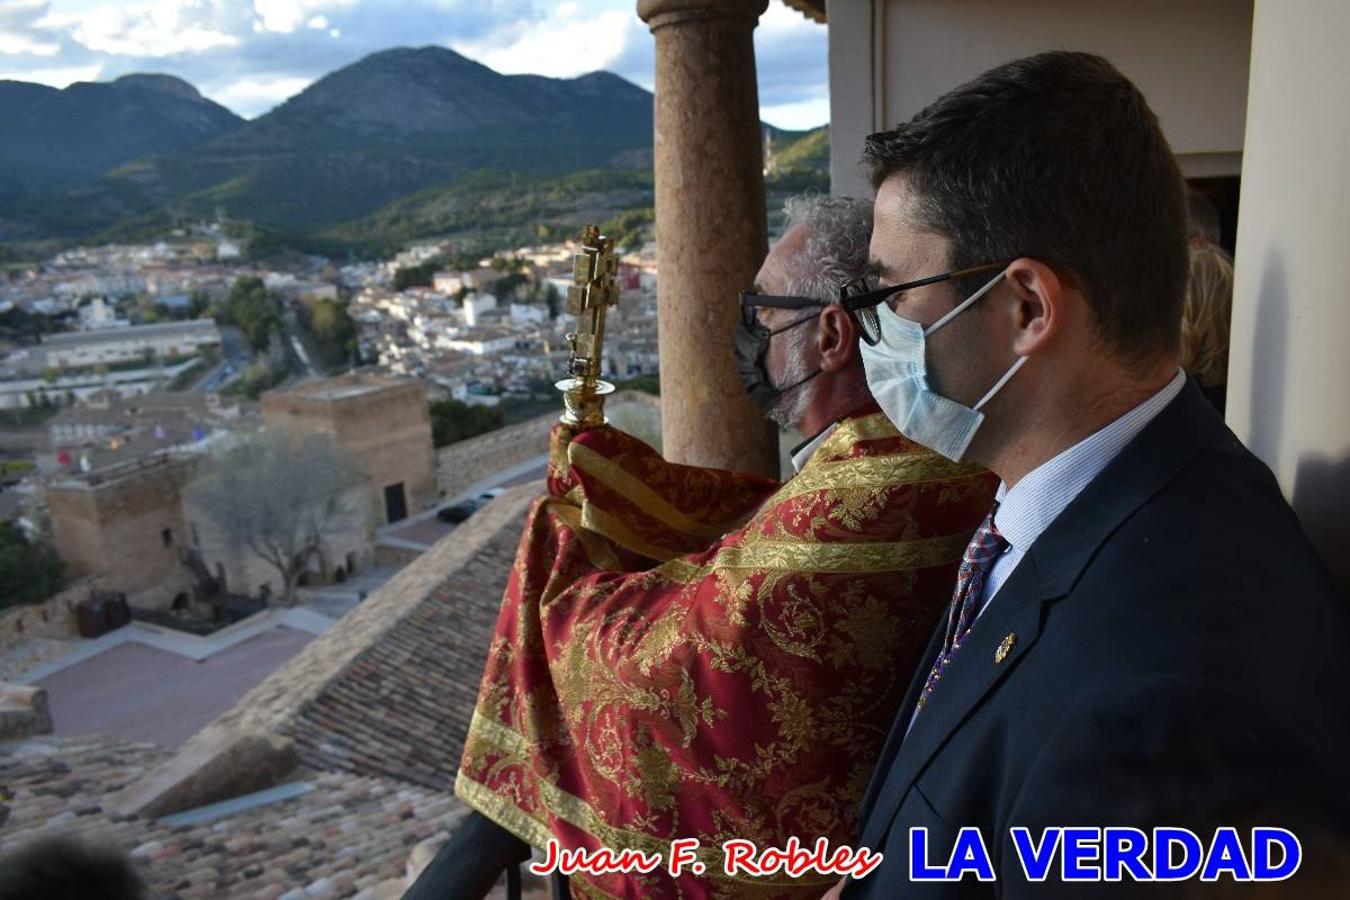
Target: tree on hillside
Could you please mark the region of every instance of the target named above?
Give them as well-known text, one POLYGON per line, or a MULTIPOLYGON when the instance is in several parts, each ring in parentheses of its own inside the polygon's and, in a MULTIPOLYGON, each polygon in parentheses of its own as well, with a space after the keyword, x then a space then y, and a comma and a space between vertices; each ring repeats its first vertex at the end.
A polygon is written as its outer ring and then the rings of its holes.
POLYGON ((472 249, 459 249, 444 255, 444 268, 454 271, 468 271, 477 268, 479 261, 484 254, 478 250, 472 249))
POLYGON ((0 335, 11 336, 27 341, 37 341, 41 335, 67 330, 65 322, 61 319, 29 312, 16 305, 0 314, 0 335))
POLYGON ((423 286, 428 287, 432 285, 434 274, 441 269, 442 263, 440 259, 434 259, 416 266, 399 268, 395 271, 393 287, 398 292, 414 286, 423 286))
POLYGON ((546 285, 543 297, 548 309, 549 317, 550 321, 555 321, 558 317, 561 311, 562 305, 562 297, 560 292, 556 286, 550 283, 546 285))
POLYGON ((495 408, 468 404, 452 399, 445 399, 429 404, 434 446, 441 447, 504 427, 504 421, 501 411, 495 408))
POLYGON ((504 273, 522 273, 525 267, 525 259, 518 255, 507 256, 494 254, 490 262, 490 266, 493 270, 504 273))
POLYGON ((53 548, 45 543, 34 543, 28 540, 20 529, 7 522, 0 522, 0 607, 39 602, 58 592, 64 585, 63 564, 53 548))
POLYGON ((357 336, 355 324, 350 317, 347 304, 327 299, 318 299, 308 302, 303 302, 296 307, 297 318, 313 339, 325 364, 330 367, 342 365, 356 356, 357 336))
POLYGON ((509 302, 520 287, 529 283, 529 279, 524 274, 517 272, 511 272, 500 278, 492 284, 489 290, 500 304, 509 302))
POLYGON ((240 378, 229 383, 222 392, 228 395, 243 397, 255 402, 260 399, 261 394, 279 385, 288 376, 288 368, 283 364, 278 363, 269 355, 247 365, 244 369, 240 378))
POLYGON ((187 310, 186 317, 190 319, 196 319, 206 315, 210 307, 210 299, 206 291, 199 289, 194 289, 190 295, 189 305, 187 310))
POLYGON ((328 435, 281 430, 256 433, 216 455, 188 489, 189 500, 218 530, 224 542, 234 550, 248 550, 276 570, 282 582, 281 602, 286 605, 293 602, 297 580, 320 550, 325 535, 360 527, 368 519, 369 503, 364 476, 328 435))
POLYGON ((253 352, 260 352, 267 349, 272 335, 281 331, 282 323, 277 303, 266 289, 261 279, 255 276, 247 276, 236 279, 218 316, 223 323, 237 326, 244 334, 253 352))
POLYGON ((609 236, 620 250, 637 250, 648 240, 654 228, 654 207, 644 207, 624 212, 604 223, 601 227, 603 233, 609 236))

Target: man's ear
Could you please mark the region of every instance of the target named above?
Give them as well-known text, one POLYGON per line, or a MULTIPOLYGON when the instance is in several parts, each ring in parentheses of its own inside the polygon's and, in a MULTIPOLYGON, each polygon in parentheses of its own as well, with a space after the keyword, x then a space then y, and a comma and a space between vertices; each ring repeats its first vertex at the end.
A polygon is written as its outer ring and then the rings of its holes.
POLYGON ((839 371, 853 365, 858 355, 858 334, 852 319, 846 311, 838 304, 831 304, 822 311, 816 331, 816 341, 822 370, 829 372, 839 371))
POLYGON ((1051 267, 1035 259, 1019 257, 1006 268, 1006 281, 1013 293, 1013 302, 1007 310, 1012 319, 1011 328, 1014 338, 1014 352, 1020 356, 1030 356, 1044 351, 1054 339, 1064 325, 1066 312, 1067 292, 1070 288, 1051 267))

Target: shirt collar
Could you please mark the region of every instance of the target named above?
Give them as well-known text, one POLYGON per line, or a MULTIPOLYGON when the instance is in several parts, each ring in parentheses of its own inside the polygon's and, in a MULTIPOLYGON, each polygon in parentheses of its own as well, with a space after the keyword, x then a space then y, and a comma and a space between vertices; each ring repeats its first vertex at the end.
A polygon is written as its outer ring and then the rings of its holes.
POLYGON ((1179 368, 1177 375, 1158 392, 1103 428, 1034 469, 1010 489, 1001 482, 996 495, 999 506, 995 515, 995 526, 1011 547, 1025 552, 1074 499, 1180 392, 1185 383, 1185 373, 1179 368))
POLYGON ((801 445, 792 452, 791 461, 795 471, 800 472, 815 451, 835 430, 841 420, 836 420, 818 434, 801 445))

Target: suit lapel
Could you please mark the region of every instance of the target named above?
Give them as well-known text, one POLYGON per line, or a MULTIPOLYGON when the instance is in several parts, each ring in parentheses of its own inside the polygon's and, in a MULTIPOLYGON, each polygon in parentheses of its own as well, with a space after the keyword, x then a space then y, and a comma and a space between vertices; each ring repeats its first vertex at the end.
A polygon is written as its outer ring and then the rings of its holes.
MULTIPOLYGON (((999 598, 979 618, 946 671, 946 676, 930 697, 905 736, 913 704, 907 697, 907 712, 896 725, 887 744, 903 741, 888 770, 876 773, 882 780, 876 791, 874 808, 867 810, 861 845, 878 848, 903 797, 924 767, 965 718, 1034 645, 1040 633, 1042 593, 1034 560, 1026 555, 998 593, 999 598)), ((916 683, 922 685, 932 664, 931 656, 926 666, 915 674, 916 683)), ((911 694, 917 694, 912 683, 911 694)))
POLYGON ((1101 545, 1120 525, 1226 429, 1192 379, 1179 395, 1101 472, 1033 544, 974 627, 907 736, 905 732, 917 694, 936 656, 937 634, 930 643, 924 664, 917 673, 887 743, 863 807, 862 846, 880 847, 902 800, 918 775, 958 727, 1034 645, 1042 630, 1044 603, 1066 596, 1101 545), (994 655, 1010 634, 1015 636, 999 662, 994 655))

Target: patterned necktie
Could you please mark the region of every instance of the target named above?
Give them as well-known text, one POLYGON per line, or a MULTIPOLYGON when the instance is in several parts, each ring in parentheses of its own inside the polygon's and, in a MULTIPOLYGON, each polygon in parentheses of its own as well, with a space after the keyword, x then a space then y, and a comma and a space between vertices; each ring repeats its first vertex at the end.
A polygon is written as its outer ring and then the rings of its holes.
POLYGON ((993 523, 999 505, 996 501, 991 511, 975 533, 967 547, 960 566, 953 598, 949 611, 946 634, 942 650, 935 660, 916 705, 916 712, 923 709, 928 699, 942 678, 955 654, 966 638, 976 618, 987 575, 997 557, 1009 546, 993 523))

